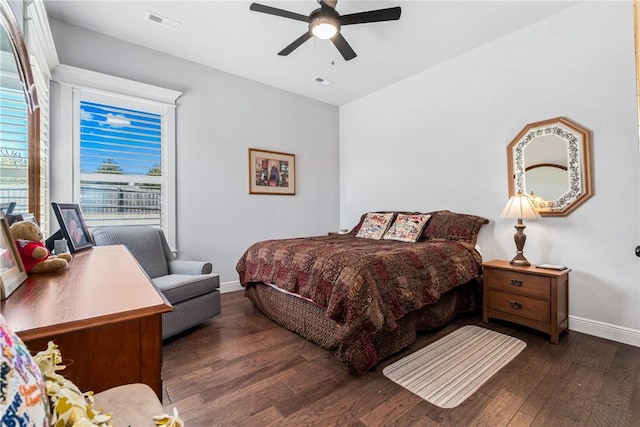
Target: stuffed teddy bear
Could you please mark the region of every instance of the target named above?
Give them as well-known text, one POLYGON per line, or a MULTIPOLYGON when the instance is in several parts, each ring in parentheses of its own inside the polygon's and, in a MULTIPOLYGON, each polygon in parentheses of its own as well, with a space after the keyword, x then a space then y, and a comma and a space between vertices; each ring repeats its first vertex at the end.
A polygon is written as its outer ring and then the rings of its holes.
POLYGON ((58 271, 67 267, 72 258, 72 254, 67 254, 51 255, 44 242, 42 233, 38 225, 32 221, 25 220, 14 222, 10 227, 10 232, 12 237, 15 241, 17 248, 27 273, 36 273, 58 271))

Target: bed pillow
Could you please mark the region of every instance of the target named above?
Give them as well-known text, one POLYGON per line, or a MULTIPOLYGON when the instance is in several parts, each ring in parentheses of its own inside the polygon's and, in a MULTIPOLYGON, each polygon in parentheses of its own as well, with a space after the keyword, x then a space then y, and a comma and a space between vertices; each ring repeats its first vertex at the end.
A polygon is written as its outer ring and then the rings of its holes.
POLYGON ((384 239, 401 241, 406 242, 416 242, 421 235, 424 227, 431 215, 427 214, 398 214, 391 227, 384 236, 384 239))
MULTIPOLYGON (((353 234, 354 235, 358 233, 363 224, 366 217, 368 213, 365 213, 361 215, 361 216, 358 223, 349 231, 349 234, 353 234)), ((394 216, 400 213, 405 214, 420 214, 421 212, 396 211, 376 211, 378 212, 373 212, 371 213, 376 213, 385 214, 390 213, 394 214, 394 216)))
POLYGON ((379 240, 382 238, 392 222, 394 217, 394 213, 381 213, 369 212, 366 216, 359 230, 356 235, 356 237, 379 240))
POLYGON ((469 214, 464 214, 448 211, 440 211, 434 212, 428 224, 425 228, 422 237, 426 239, 442 239, 463 241, 470 244, 475 245, 477 241, 477 237, 481 227, 490 221, 485 218, 469 214))
POLYGON ((2 351, 0 353, 0 425, 5 426, 13 425, 44 426, 49 425, 49 410, 44 378, 42 373, 23 342, 9 327, 4 318, 0 314, 0 339, 2 351))

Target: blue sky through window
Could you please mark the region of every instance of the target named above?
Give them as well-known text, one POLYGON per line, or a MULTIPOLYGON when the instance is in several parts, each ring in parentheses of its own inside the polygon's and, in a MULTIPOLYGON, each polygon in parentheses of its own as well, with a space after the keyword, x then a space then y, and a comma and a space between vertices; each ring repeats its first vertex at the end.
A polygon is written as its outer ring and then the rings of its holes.
POLYGON ((100 166, 108 160, 118 165, 124 175, 147 175, 155 168, 159 168, 161 163, 161 147, 162 125, 161 115, 104 104, 85 101, 81 101, 80 110, 80 165, 82 173, 95 173, 99 171, 100 166))

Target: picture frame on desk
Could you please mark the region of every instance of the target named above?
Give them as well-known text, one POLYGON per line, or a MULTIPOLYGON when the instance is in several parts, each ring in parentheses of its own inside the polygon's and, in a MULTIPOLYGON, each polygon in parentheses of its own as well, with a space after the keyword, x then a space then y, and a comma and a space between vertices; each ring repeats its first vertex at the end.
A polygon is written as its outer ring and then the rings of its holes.
POLYGON ((15 242, 11 236, 8 222, 3 213, 0 211, 0 299, 4 300, 10 296, 27 278, 27 274, 19 254, 15 242))
POLYGON ((5 216, 7 220, 9 226, 11 226, 14 222, 21 221, 29 221, 33 222, 37 224, 37 222, 35 219, 34 215, 30 213, 18 213, 16 214, 6 214, 5 216))
POLYGON ((3 202, 1 203, 0 204, 0 211, 4 213, 6 215, 12 214, 15 208, 16 204, 16 202, 3 202))
POLYGON ((94 246, 93 238, 86 225, 80 206, 72 203, 59 203, 53 202, 52 207, 58 221, 63 238, 67 240, 70 252, 73 253, 90 248, 94 246))

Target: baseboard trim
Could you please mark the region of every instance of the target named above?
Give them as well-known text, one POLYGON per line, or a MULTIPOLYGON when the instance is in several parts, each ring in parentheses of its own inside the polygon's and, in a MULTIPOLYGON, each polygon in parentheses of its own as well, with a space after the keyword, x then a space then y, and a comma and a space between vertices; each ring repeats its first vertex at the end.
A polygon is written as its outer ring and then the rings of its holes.
POLYGON ((225 282, 220 285, 220 290, 221 294, 223 293, 239 291, 243 290, 243 288, 240 284, 239 281, 233 281, 229 282, 225 282))
POLYGON ((569 329, 575 331, 626 344, 631 345, 636 347, 640 347, 640 330, 635 330, 633 329, 596 321, 575 316, 569 316, 569 329))

